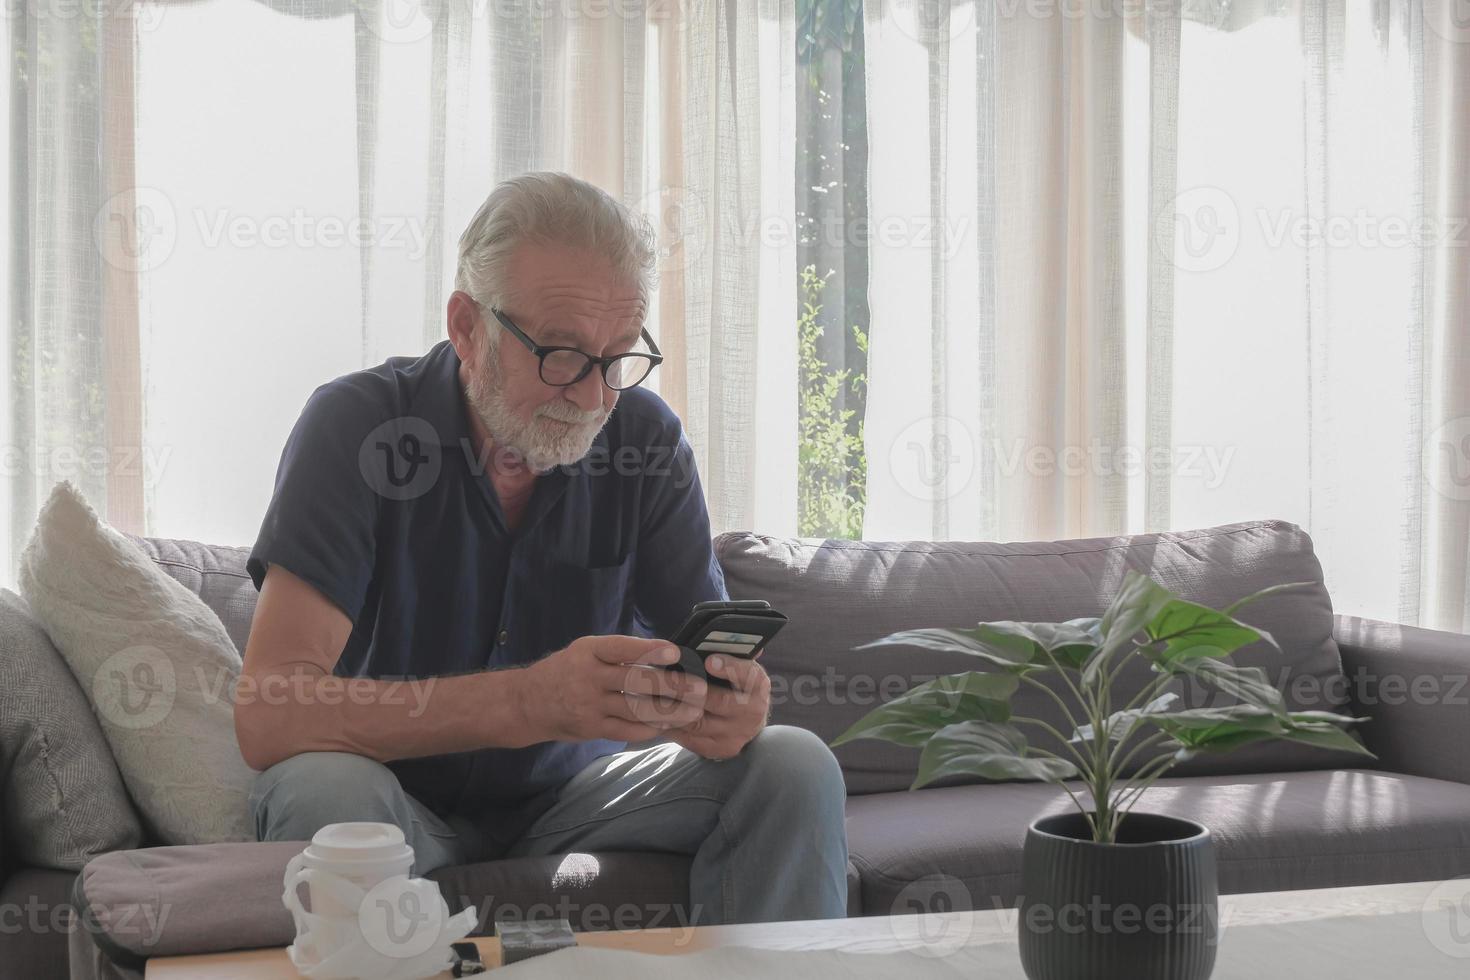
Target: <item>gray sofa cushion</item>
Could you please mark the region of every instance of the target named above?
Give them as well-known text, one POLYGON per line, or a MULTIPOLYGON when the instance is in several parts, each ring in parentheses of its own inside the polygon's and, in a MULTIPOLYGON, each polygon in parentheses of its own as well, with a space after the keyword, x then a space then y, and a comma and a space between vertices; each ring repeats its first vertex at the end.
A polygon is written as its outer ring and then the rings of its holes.
MULTIPOLYGON (((1221 892, 1289 890, 1439 879, 1470 873, 1470 785, 1359 769, 1165 779, 1146 791, 1136 809, 1197 820, 1211 830, 1217 850, 1221 892)), ((1024 831, 1039 815, 1066 811, 1072 804, 1061 789, 1040 783, 962 786, 854 797, 848 800, 849 846, 862 880, 862 904, 865 915, 914 912, 916 901, 928 907, 986 908, 1012 904, 1019 895, 1024 831)))
POLYGON ((139 846, 143 835, 140 823, 118 773, 116 764, 87 698, 21 597, 0 589, 0 785, 7 842, 7 867, 35 866, 77 871, 97 854, 139 846))
POLYGON ((73 871, 22 869, 0 883, 0 909, 7 910, 7 919, 0 931, 0 977, 17 980, 68 980, 68 938, 79 927, 70 902, 71 885, 76 875, 73 871))
MULTIPOLYGON (((305 841, 160 847, 108 854, 89 863, 76 881, 76 903, 97 935, 94 941, 104 957, 124 966, 135 966, 148 957, 290 944, 294 936, 292 919, 280 900, 286 863, 305 846, 305 841)), ((688 922, 688 857, 656 853, 589 853, 513 859, 444 868, 432 874, 453 911, 475 906, 480 916, 480 931, 488 933, 495 916, 540 917, 567 915, 579 930, 679 925, 688 922)), ((858 878, 851 874, 854 895, 858 878)))
MULTIPOLYGON (((1346 702, 1330 601, 1307 533, 1282 521, 1256 521, 1200 530, 1051 542, 1009 543, 812 541, 733 533, 718 536, 716 547, 732 598, 766 598, 791 619, 762 658, 773 681, 773 723, 806 726, 829 741, 873 707, 936 675, 976 669, 972 658, 910 648, 857 651, 853 648, 903 628, 971 626, 983 620, 1055 621, 1102 614, 1129 569, 1144 572, 1187 599, 1219 608, 1265 586, 1306 580, 1312 588, 1271 597, 1241 610, 1241 618, 1272 633, 1284 652, 1279 655, 1263 641, 1236 652, 1233 663, 1264 667, 1295 709, 1340 710, 1346 702)), ((836 749, 851 793, 905 790, 916 771, 918 750, 861 739, 836 749)), ((1272 743, 1221 756, 1204 756, 1174 771, 1177 775, 1315 768, 1343 764, 1348 757, 1313 747, 1272 743)), ((1024 687, 1012 702, 1018 714, 1042 718, 1062 729, 1061 713, 1044 694, 1024 687)), ((1135 689, 1149 677, 1145 669, 1123 673, 1115 690, 1135 689)), ((1188 700, 1201 705, 1211 692, 1195 689, 1188 700)))
POLYGON ((199 596, 218 616, 238 651, 243 654, 258 595, 245 569, 249 548, 202 544, 193 540, 129 537, 166 573, 199 596))

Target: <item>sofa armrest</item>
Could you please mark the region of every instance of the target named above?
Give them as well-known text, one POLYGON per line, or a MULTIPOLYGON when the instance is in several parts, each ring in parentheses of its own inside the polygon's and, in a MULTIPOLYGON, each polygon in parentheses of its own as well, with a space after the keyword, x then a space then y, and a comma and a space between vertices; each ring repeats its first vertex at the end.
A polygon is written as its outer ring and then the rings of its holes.
POLYGON ((119 966, 138 968, 150 957, 288 945, 294 938, 294 921, 280 900, 286 864, 307 842, 271 842, 172 846, 113 852, 93 859, 76 878, 72 902, 100 952, 119 966))
POLYGON ((1337 615, 1333 634, 1340 649, 1353 714, 1372 719, 1358 729, 1369 749, 1377 755, 1379 767, 1391 771, 1470 784, 1470 666, 1470 636, 1355 617, 1337 615))

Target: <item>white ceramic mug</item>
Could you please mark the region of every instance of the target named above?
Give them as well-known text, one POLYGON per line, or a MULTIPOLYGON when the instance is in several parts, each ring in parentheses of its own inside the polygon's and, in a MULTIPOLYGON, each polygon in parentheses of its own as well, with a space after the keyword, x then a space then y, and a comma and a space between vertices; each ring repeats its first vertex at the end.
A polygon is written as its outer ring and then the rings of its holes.
POLYGON ((299 972, 312 980, 410 980, 446 970, 451 962, 450 944, 463 938, 477 923, 473 908, 452 917, 435 882, 407 877, 414 855, 397 825, 364 822, 332 824, 320 829, 306 849, 289 862, 284 878, 283 902, 293 915, 297 937, 287 953, 299 972), (303 907, 299 890, 306 885, 311 909, 303 907))

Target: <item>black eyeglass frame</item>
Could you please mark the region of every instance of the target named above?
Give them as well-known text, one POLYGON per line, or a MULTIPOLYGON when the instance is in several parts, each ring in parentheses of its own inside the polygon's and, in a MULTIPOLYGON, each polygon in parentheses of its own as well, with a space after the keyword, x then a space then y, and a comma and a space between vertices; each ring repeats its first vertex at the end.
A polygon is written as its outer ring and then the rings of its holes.
POLYGON ((583 381, 595 366, 601 369, 604 384, 613 390, 622 391, 637 387, 642 384, 663 361, 663 356, 646 328, 641 328, 640 337, 648 345, 649 353, 636 352, 632 351, 608 357, 597 357, 575 347, 565 346, 544 346, 536 343, 498 308, 488 307, 489 312, 538 359, 538 374, 543 383, 555 387, 568 387, 583 381), (570 351, 581 355, 586 360, 583 369, 570 381, 558 383, 548 381, 545 377, 545 360, 548 355, 562 351, 570 351), (613 386, 608 379, 608 369, 618 361, 630 357, 641 358, 652 362, 648 370, 639 381, 621 388, 613 386))

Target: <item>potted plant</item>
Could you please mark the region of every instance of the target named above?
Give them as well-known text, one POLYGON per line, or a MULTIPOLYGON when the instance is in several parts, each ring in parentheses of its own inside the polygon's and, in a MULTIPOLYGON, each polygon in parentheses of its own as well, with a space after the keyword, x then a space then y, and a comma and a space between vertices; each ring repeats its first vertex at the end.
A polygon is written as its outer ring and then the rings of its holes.
POLYGON ((936 678, 871 711, 831 743, 871 737, 922 749, 912 790, 949 777, 1048 781, 1064 788, 1077 811, 1041 818, 1029 827, 1025 844, 1019 938, 1023 966, 1031 980, 1205 980, 1213 968, 1217 933, 1215 864, 1209 830, 1192 821, 1131 811, 1145 789, 1182 760, 1265 740, 1282 739, 1372 756, 1344 727, 1363 720, 1325 711, 1290 711, 1262 669, 1229 664, 1230 653, 1259 640, 1277 646, 1269 634, 1234 617, 1246 603, 1302 585, 1295 583, 1261 590, 1219 611, 1182 599, 1148 577, 1129 571, 1117 596, 1102 616, 1055 623, 989 622, 970 629, 918 629, 895 633, 864 647, 900 645, 972 655, 982 669, 936 678), (1024 686, 1043 692, 1063 723, 1012 714, 1011 697, 1024 686), (1197 685, 1215 704, 1177 707, 1181 685, 1197 685), (1135 691, 1119 682, 1125 669, 1143 663, 1147 679, 1135 691), (1049 748, 1031 743, 1022 725, 1050 737, 1049 748), (1083 796, 1066 784, 1080 779, 1083 796))

